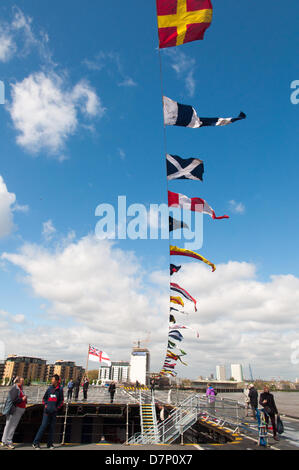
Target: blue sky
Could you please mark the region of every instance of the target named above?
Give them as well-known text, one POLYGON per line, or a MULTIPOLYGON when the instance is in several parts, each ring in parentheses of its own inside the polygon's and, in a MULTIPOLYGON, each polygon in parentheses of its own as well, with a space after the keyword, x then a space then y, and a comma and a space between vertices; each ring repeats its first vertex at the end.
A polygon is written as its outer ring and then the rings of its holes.
MULTIPOLYGON (((0 50, 0 78, 6 86, 6 105, 0 107, 1 175, 9 193, 15 194, 19 208, 12 211, 14 230, 0 239, 0 253, 18 254, 27 243, 53 254, 64 244, 77 243, 84 237, 93 233, 96 225, 95 208, 102 203, 116 204, 118 195, 126 195, 128 203, 165 203, 167 194, 164 151, 160 78, 155 5, 155 1, 137 2, 51 1, 25 0, 17 3, 6 0, 0 6, 0 34, 11 41, 6 51, 0 50), (41 82, 45 85, 47 78, 61 96, 59 113, 49 121, 47 108, 39 106, 41 126, 53 128, 45 137, 37 138, 38 127, 26 101, 20 101, 14 92, 41 82), (42 234, 44 224, 50 221, 54 233, 42 234), (63 106, 69 106, 69 112, 64 113, 63 106), (62 127, 58 127, 58 118, 62 118, 62 127), (76 113, 70 122, 70 112, 76 113), (19 139, 26 132, 26 140, 19 139)), ((236 116, 242 109, 247 115, 247 120, 226 127, 197 129, 167 128, 167 151, 187 158, 197 156, 205 162, 204 182, 176 181, 169 184, 169 190, 206 199, 218 215, 230 214, 230 221, 216 221, 204 216, 204 242, 201 253, 216 264, 225 265, 231 261, 255 267, 254 279, 261 287, 271 283, 271 275, 298 277, 298 217, 297 176, 299 164, 296 153, 298 146, 298 107, 290 102, 291 82, 299 78, 296 49, 299 6, 293 0, 291 11, 267 0, 260 4, 214 0, 214 18, 204 40, 161 51, 164 94, 180 102, 193 105, 201 116, 236 116)), ((52 296, 37 287, 31 269, 32 260, 22 264, 2 257, 0 309, 7 315, 24 315, 27 332, 49 325, 49 338, 57 321, 66 328, 72 319, 58 313, 52 296)), ((168 240, 123 240, 113 245, 125 253, 133 252, 142 269, 142 293, 149 303, 152 286, 148 273, 158 271, 165 274, 163 289, 168 281, 168 240)), ((285 352, 280 366, 273 367, 273 375, 283 375, 279 368, 288 362, 288 376, 296 377, 296 369, 285 352)), ((195 367, 194 376, 201 366, 206 374, 216 365, 217 356, 195 367)), ((297 325, 281 326, 283 332, 292 332, 292 340, 296 341, 297 325)), ((42 356, 56 357, 58 353, 54 346, 52 351, 39 352, 42 356)), ((243 360, 241 356, 226 358, 234 362, 243 360)), ((18 353, 35 352, 31 342, 27 350, 18 353)), ((157 343, 155 351, 158 365, 160 347, 157 343)), ((267 374, 267 368, 260 365, 260 374, 267 374)), ((9 343, 7 352, 13 352, 14 344, 9 343)), ((266 326, 271 329, 271 315, 266 326)), ((260 331, 265 331, 265 325, 260 325, 260 331)))

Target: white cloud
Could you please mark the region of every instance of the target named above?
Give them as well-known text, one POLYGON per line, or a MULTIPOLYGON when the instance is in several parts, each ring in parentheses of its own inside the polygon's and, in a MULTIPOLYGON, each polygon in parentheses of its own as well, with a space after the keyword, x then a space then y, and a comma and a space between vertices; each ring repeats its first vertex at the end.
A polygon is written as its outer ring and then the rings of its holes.
POLYGON ((50 241, 53 237, 53 236, 56 232, 56 230, 53 224, 52 220, 49 220, 43 223, 43 227, 42 234, 47 241, 50 241))
POLYGON ((13 213, 14 212, 18 212, 27 213, 29 210, 29 206, 27 205, 21 205, 16 203, 12 208, 13 213))
POLYGON ((223 363, 242 363, 246 368, 250 362, 257 373, 264 377, 284 375, 289 378, 296 373, 290 361, 290 343, 299 336, 298 325, 299 279, 291 275, 271 276, 269 282, 261 282, 257 280, 255 265, 248 263, 231 262, 218 266, 215 273, 210 273, 204 266, 192 263, 183 267, 176 277, 176 282, 185 287, 198 301, 198 312, 190 317, 194 326, 199 326, 200 340, 198 346, 193 339, 193 354, 199 370, 203 370, 207 374, 215 371, 216 364, 223 363))
POLYGON ((17 314, 11 317, 13 322, 19 324, 24 322, 25 320, 25 315, 21 314, 17 314))
POLYGON ((94 71, 98 71, 102 70, 105 66, 106 54, 103 52, 99 52, 94 58, 93 60, 88 59, 84 59, 82 63, 90 70, 94 71))
POLYGON ((16 201, 16 197, 14 193, 9 193, 5 183, 1 175, 0 177, 0 238, 7 236, 14 230, 13 213, 13 207, 16 201))
POLYGON ((51 62, 51 55, 48 49, 48 36, 42 31, 40 31, 39 36, 36 36, 32 29, 33 19, 29 16, 24 14, 21 9, 15 6, 13 9, 14 14, 11 22, 2 22, 0 25, 0 61, 7 62, 15 56, 22 57, 26 56, 33 50, 38 51, 41 58, 48 62, 51 62))
POLYGON ((244 204, 240 202, 236 202, 235 200, 231 200, 229 201, 230 209, 231 211, 237 214, 243 214, 245 212, 245 208, 244 204))
POLYGON ((29 211, 29 206, 25 205, 21 205, 16 202, 16 195, 8 191, 7 186, 2 176, 0 174, 0 239, 5 237, 11 234, 16 228, 14 221, 14 212, 21 212, 25 213, 29 211))
POLYGON ((16 47, 12 37, 7 31, 3 30, 0 29, 0 61, 3 62, 8 62, 13 55, 16 49, 16 47))
POLYGON ((185 53, 178 50, 165 50, 164 52, 166 56, 170 59, 170 64, 171 68, 175 71, 178 78, 179 79, 184 81, 186 90, 187 90, 189 96, 192 97, 194 96, 196 87, 196 82, 194 77, 196 61, 192 58, 185 54, 185 53))
POLYGON ((132 78, 128 77, 126 78, 121 82, 117 84, 119 85, 117 86, 129 87, 133 87, 137 86, 137 84, 132 78))
MULTIPOLYGON (((145 337, 147 331, 155 331, 155 346, 165 350, 167 333, 167 297, 161 299, 158 293, 159 289, 144 285, 140 272, 141 268, 133 254, 123 252, 104 240, 100 242, 93 237, 89 236, 76 242, 72 241, 52 251, 36 245, 25 245, 19 254, 4 254, 2 258, 23 269, 26 275, 25 280, 31 287, 36 296, 47 301, 52 306, 47 314, 47 320, 56 318, 61 328, 49 327, 46 344, 51 343, 51 334, 56 334, 49 351, 40 344, 38 355, 45 355, 57 350, 56 341, 71 343, 74 354, 78 356, 78 350, 86 349, 88 343, 94 343, 104 348, 116 359, 123 355, 128 356, 134 340, 145 337), (71 327, 67 326, 67 331, 63 328, 62 321, 70 323, 71 327)), ((36 332, 26 333, 27 339, 33 341, 36 332)), ((157 367, 161 366, 162 358, 156 354, 157 367)), ((36 351, 36 346, 30 345, 36 351)))
POLYGON ((100 51, 94 58, 93 60, 87 59, 84 60, 83 63, 89 70, 94 71, 100 71, 104 69, 111 74, 111 69, 107 67, 107 63, 112 64, 112 68, 117 70, 117 74, 121 77, 121 81, 117 83, 118 86, 123 87, 135 87, 138 85, 135 80, 127 75, 124 71, 124 69, 121 58, 119 54, 114 52, 106 52, 100 51))
POLYGON ((88 117, 102 116, 104 112, 102 105, 94 90, 84 81, 79 82, 73 89, 66 89, 62 78, 58 74, 41 72, 32 74, 22 81, 12 85, 12 101, 7 107, 15 127, 18 132, 17 143, 28 151, 36 154, 42 150, 48 151, 50 155, 54 155, 59 157, 65 146, 67 139, 77 131, 79 124, 78 108, 88 117))
POLYGON ((91 116, 95 116, 97 115, 101 117, 104 114, 105 110, 101 105, 99 98, 95 92, 86 81, 82 80, 75 86, 71 94, 72 99, 74 103, 80 105, 81 111, 87 115, 91 116))
MULTIPOLYGON (((106 350, 115 359, 128 359, 133 341, 145 337, 148 331, 152 331, 151 349, 153 370, 158 370, 164 358, 168 325, 167 313, 169 304, 169 272, 144 272, 141 264, 134 254, 121 250, 108 241, 99 241, 90 235, 77 241, 72 237, 54 250, 36 245, 25 244, 19 253, 4 253, 1 258, 24 270, 26 283, 31 286, 34 295, 51 306, 49 311, 41 313, 54 323, 50 327, 34 326, 23 334, 26 348, 31 352, 40 356, 62 356, 80 361, 88 343, 94 343, 106 350)), ((182 347, 189 355, 185 358, 190 367, 177 367, 181 376, 196 377, 214 372, 217 364, 243 363, 245 370, 250 362, 256 376, 270 377, 275 376, 294 377, 297 373, 291 362, 291 345, 298 337, 299 279, 292 275, 271 276, 268 282, 259 282, 254 264, 231 261, 218 267, 214 274, 201 263, 184 263, 180 271, 170 279, 186 289, 197 300, 198 310, 195 314, 192 302, 186 301, 188 315, 175 315, 178 323, 183 323, 199 331, 200 339, 196 338, 193 330, 185 330, 182 347)), ((13 353, 12 341, 10 347, 13 353)))
POLYGON ((126 154, 124 150, 122 148, 118 148, 118 152, 120 156, 120 157, 123 161, 126 157, 126 154))

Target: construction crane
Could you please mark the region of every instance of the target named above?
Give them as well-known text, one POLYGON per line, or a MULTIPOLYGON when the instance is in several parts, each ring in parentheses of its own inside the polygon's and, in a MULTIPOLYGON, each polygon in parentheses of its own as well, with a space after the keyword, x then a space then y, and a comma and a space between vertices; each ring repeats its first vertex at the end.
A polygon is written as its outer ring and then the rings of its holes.
POLYGON ((146 336, 145 339, 138 339, 137 341, 133 341, 134 346, 140 348, 141 346, 141 342, 144 345, 146 345, 151 342, 150 341, 151 332, 149 331, 146 336))
POLYGON ((249 369, 250 379, 252 383, 254 380, 251 366, 249 363, 249 369))

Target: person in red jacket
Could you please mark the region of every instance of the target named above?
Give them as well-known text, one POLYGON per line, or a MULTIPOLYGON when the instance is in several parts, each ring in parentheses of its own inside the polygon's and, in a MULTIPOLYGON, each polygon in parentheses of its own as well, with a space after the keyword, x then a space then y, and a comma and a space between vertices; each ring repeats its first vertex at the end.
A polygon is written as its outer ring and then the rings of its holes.
POLYGON ((51 385, 47 390, 43 398, 44 410, 43 418, 42 423, 34 439, 32 447, 35 449, 40 449, 40 443, 42 439, 44 432, 49 425, 48 440, 47 445, 48 449, 54 449, 53 442, 56 419, 57 412, 60 410, 63 405, 64 401, 63 389, 60 385, 60 377, 56 374, 52 377, 51 385))

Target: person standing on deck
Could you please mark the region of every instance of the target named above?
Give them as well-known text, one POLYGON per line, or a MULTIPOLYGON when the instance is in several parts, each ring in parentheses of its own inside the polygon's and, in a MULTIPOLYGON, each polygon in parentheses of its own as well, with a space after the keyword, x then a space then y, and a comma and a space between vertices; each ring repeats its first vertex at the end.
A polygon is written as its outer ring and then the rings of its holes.
POLYGON ((273 432, 273 438, 278 441, 279 439, 277 435, 276 421, 275 416, 278 412, 275 402, 273 394, 270 393, 268 385, 264 387, 264 391, 265 392, 261 393, 259 402, 261 406, 262 405, 265 412, 265 419, 268 429, 269 417, 270 419, 272 424, 273 432))
POLYGON ((89 385, 89 381, 87 377, 85 377, 82 384, 83 388, 83 399, 86 400, 87 400, 87 396, 89 385))
POLYGON ((211 408, 215 409, 216 392, 211 384, 208 384, 208 387, 206 391, 206 398, 207 396, 208 403, 211 408))
POLYGON ((80 380, 78 377, 74 384, 74 400, 77 401, 78 399, 80 387, 80 380))
POLYGON ((108 390, 110 394, 110 402, 113 403, 115 391, 116 391, 116 385, 114 381, 112 381, 109 386, 108 390))
POLYGON ((250 401, 250 405, 252 409, 252 415, 255 419, 256 417, 256 411, 258 407, 258 393, 253 384, 250 384, 249 387, 249 394, 248 394, 250 401))
POLYGON ((75 385, 72 379, 68 382, 67 387, 67 400, 70 401, 72 400, 72 397, 74 386, 75 385))
POLYGON ((150 381, 150 386, 151 394, 153 397, 155 387, 156 385, 156 383, 154 378, 153 377, 150 381))
POLYGON ((47 449, 54 449, 53 443, 57 412, 63 407, 64 400, 63 390, 60 384, 60 377, 56 374, 54 374, 51 381, 51 386, 47 390, 43 398, 44 410, 43 416, 42 423, 34 439, 32 447, 38 450, 40 449, 40 443, 42 439, 44 432, 49 425, 47 449))
POLYGON ((25 411, 27 402, 27 398, 23 391, 24 379, 20 377, 16 377, 14 381, 14 385, 10 390, 3 412, 4 415, 6 415, 6 422, 1 442, 1 447, 6 447, 10 449, 14 449, 13 441, 13 437, 16 429, 25 411))

